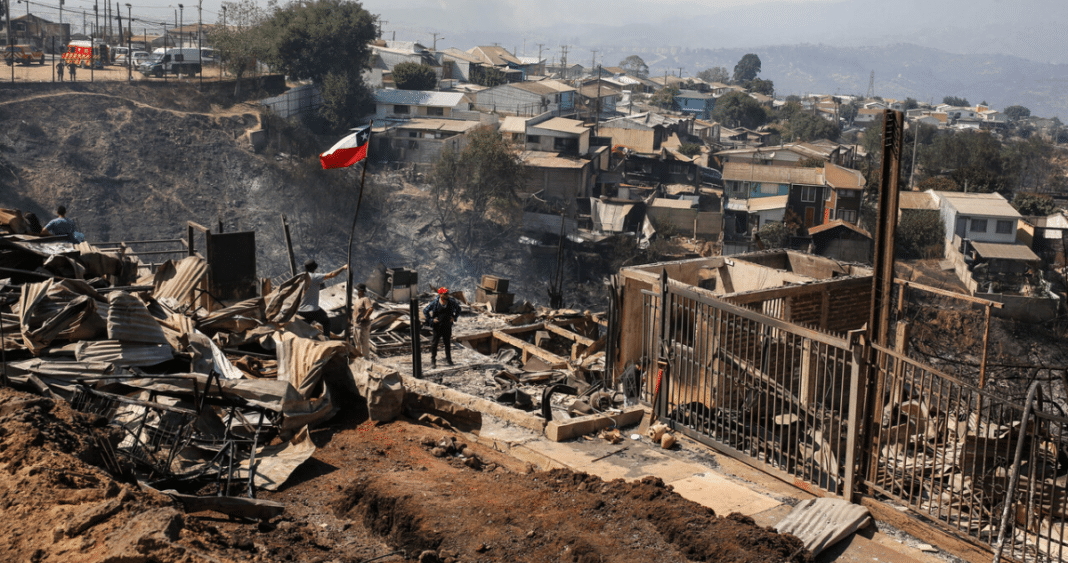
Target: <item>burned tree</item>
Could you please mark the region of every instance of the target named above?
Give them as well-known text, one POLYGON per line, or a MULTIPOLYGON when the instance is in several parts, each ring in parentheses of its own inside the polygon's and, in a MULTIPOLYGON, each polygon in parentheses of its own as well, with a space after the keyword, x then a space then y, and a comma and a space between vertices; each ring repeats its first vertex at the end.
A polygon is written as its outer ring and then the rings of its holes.
POLYGON ((488 221, 494 221, 500 225, 516 224, 512 220, 520 210, 517 192, 524 182, 524 167, 518 156, 505 142, 499 132, 483 126, 470 134, 468 145, 459 152, 446 148, 434 167, 431 190, 439 228, 445 240, 461 258, 466 258, 479 238, 480 227, 488 221))

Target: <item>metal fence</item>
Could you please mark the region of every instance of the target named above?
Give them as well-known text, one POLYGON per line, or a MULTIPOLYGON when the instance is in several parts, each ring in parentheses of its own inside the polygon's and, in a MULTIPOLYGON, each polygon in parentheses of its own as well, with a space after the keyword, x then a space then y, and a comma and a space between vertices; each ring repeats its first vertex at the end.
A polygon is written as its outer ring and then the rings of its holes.
POLYGON ((693 438, 814 493, 849 498, 860 491, 905 506, 938 527, 996 552, 1001 545, 1004 557, 1017 561, 1064 561, 1068 550, 1065 528, 1068 512, 1068 421, 1058 404, 1035 393, 1029 404, 1019 405, 888 349, 862 343, 857 332, 846 339, 779 320, 783 303, 755 303, 753 309, 719 300, 709 294, 662 278, 659 291, 642 290, 641 388, 638 395, 662 421, 693 438))
POLYGON ((867 453, 871 458, 866 483, 870 488, 963 535, 993 547, 1003 542, 1004 556, 1021 561, 1063 561, 1066 554, 1065 521, 1068 517, 1068 417, 1050 412, 1057 405, 1038 396, 1031 409, 1009 401, 887 349, 873 345, 874 397, 869 401, 873 430, 867 453), (1009 486, 1014 472, 1018 475, 1015 486, 1009 486))
POLYGON ((761 312, 733 305, 691 290, 672 286, 666 291, 666 307, 662 309, 660 294, 644 292, 644 308, 643 373, 647 375, 642 395, 661 419, 690 436, 730 455, 743 457, 785 480, 842 496, 853 475, 847 475, 849 385, 854 366, 854 353, 847 340, 782 322, 761 312))
POLYGON ((275 114, 284 119, 297 115, 306 117, 314 114, 323 103, 321 94, 318 87, 312 84, 308 84, 295 87, 278 96, 261 100, 260 103, 266 106, 275 114))

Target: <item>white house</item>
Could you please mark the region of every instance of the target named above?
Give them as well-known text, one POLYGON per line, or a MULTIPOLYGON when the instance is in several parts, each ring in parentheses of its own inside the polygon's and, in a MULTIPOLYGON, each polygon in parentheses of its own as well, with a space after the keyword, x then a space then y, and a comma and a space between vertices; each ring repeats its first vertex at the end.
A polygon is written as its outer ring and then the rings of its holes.
POLYGON ((418 91, 412 90, 382 89, 374 93, 376 108, 375 118, 379 120, 390 118, 399 119, 408 119, 418 117, 455 117, 453 113, 468 110, 468 104, 465 100, 465 94, 456 92, 418 91))
POLYGON ((1022 216, 1004 197, 996 193, 970 193, 935 191, 929 191, 936 198, 946 231, 946 240, 952 244, 954 236, 978 242, 1009 244, 1016 244, 1018 223, 1022 216))

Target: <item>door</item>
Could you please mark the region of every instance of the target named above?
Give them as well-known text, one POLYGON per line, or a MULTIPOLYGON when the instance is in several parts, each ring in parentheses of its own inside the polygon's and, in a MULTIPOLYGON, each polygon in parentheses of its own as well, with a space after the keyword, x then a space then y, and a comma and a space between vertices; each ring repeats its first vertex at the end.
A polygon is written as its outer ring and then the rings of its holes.
POLYGON ((815 216, 815 207, 806 207, 805 210, 804 226, 807 228, 814 226, 815 216))

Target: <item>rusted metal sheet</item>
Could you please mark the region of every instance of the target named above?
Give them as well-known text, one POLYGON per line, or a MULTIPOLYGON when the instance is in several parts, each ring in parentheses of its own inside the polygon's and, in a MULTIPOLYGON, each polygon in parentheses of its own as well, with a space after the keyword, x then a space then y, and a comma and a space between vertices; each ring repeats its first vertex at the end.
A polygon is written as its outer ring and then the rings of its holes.
POLYGON ((806 547, 814 556, 870 523, 872 519, 867 508, 839 499, 819 498, 801 502, 781 521, 776 526, 776 531, 783 534, 792 534, 804 542, 806 547))
POLYGON ((108 339, 122 342, 156 344, 167 344, 168 341, 163 332, 157 319, 152 316, 143 302, 127 292, 111 292, 108 296, 107 329, 108 339))
POLYGON ((268 322, 279 324, 283 324, 291 320, 299 308, 306 288, 309 282, 309 275, 302 274, 289 279, 281 285, 266 298, 266 306, 265 317, 268 322))
POLYGON ((154 297, 159 300, 167 299, 176 301, 180 304, 187 304, 192 302, 193 297, 192 293, 194 288, 202 281, 207 272, 207 263, 202 259, 195 256, 188 256, 177 263, 169 262, 159 268, 155 277, 154 282, 155 289, 153 293, 154 297))
POLYGON ((59 336, 73 340, 94 336, 102 326, 104 322, 97 313, 96 301, 89 296, 73 291, 66 282, 56 283, 53 279, 41 283, 24 285, 19 304, 19 319, 23 340, 27 348, 36 355, 59 336))
POLYGON ((264 318, 265 303, 263 297, 256 297, 235 304, 211 313, 198 321, 199 328, 209 333, 221 331, 240 333, 261 325, 264 318))
POLYGON ((81 362, 104 362, 113 364, 117 366, 150 366, 159 364, 173 358, 173 350, 170 345, 127 343, 111 340, 87 341, 79 342, 75 348, 75 358, 81 362))
POLYGON ((336 357, 344 357, 347 351, 345 343, 335 341, 319 341, 299 337, 291 333, 284 332, 275 336, 278 360, 278 379, 290 383, 306 399, 311 399, 318 395, 317 390, 323 374, 323 370, 330 361, 336 357))
POLYGON ((40 375, 54 377, 74 379, 89 376, 111 375, 115 372, 115 368, 112 364, 100 362, 54 361, 39 359, 32 359, 23 361, 10 363, 11 367, 40 375))

